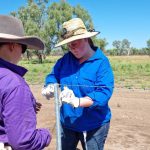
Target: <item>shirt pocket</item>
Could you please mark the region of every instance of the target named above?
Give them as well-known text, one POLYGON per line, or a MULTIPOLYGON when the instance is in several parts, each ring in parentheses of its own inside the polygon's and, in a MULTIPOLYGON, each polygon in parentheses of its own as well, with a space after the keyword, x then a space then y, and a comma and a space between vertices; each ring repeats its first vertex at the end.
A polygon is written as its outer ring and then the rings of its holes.
POLYGON ((95 87, 93 86, 95 86, 96 78, 96 74, 87 72, 86 72, 82 73, 82 74, 79 79, 79 83, 81 86, 82 84, 81 89, 85 96, 86 94, 87 93, 93 92, 95 87))
POLYGON ((86 85, 95 85, 96 79, 96 74, 87 72, 83 72, 85 73, 82 73, 80 78, 80 82, 86 85))
POLYGON ((64 70, 60 72, 60 84, 66 85, 64 84, 68 85, 66 84, 71 84, 72 79, 71 81, 72 76, 72 72, 68 70, 64 70))

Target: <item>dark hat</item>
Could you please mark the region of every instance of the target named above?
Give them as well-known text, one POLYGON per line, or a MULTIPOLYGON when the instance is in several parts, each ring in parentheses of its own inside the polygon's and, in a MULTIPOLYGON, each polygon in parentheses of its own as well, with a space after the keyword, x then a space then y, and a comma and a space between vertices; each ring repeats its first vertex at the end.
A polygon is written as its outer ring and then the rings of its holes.
POLYGON ((29 49, 42 50, 44 49, 44 45, 43 41, 39 38, 35 36, 25 36, 24 34, 24 30, 21 20, 17 19, 17 18, 12 16, 0 15, 0 42, 13 42, 22 44, 27 45, 27 46, 29 49))

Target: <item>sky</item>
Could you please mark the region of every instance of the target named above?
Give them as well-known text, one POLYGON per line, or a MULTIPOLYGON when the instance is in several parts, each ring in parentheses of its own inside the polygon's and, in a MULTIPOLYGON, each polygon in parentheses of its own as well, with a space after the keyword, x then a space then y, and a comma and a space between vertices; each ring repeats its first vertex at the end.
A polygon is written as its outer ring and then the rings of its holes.
MULTIPOLYGON (((131 42, 131 47, 142 48, 147 46, 147 42, 150 38, 150 0, 66 0, 70 5, 75 6, 79 3, 83 8, 87 10, 93 21, 95 31, 100 31, 101 33, 97 36, 100 38, 105 38, 108 43, 107 48, 113 48, 112 43, 113 41, 118 40, 122 41, 124 39, 128 39, 129 42, 131 42)), ((19 7, 28 5, 27 4, 27 0, 0 0, 0 14, 6 14, 6 15, 13 11, 17 11, 19 7)), ((54 2, 59 0, 50 0, 50 3, 54 2)))

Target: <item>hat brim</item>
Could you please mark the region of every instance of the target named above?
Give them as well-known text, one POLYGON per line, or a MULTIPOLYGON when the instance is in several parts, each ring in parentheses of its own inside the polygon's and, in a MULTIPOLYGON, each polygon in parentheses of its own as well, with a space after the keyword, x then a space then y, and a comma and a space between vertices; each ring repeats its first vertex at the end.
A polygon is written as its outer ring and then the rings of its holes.
POLYGON ((41 39, 35 36, 24 36, 22 37, 16 36, 9 34, 0 33, 0 42, 14 42, 22 44, 27 45, 27 48, 31 49, 40 50, 44 50, 44 44, 41 39))
POLYGON ((100 33, 101 32, 86 32, 86 33, 74 36, 71 37, 62 41, 55 45, 55 48, 63 45, 71 42, 76 40, 81 39, 92 37, 100 33))

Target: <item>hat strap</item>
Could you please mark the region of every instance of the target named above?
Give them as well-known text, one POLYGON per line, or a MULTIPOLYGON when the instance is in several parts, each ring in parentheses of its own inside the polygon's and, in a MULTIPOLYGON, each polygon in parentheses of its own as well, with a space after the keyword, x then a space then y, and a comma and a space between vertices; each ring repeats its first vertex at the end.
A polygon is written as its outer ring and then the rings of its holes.
POLYGON ((84 33, 73 34, 78 30, 81 29, 86 29, 84 27, 80 27, 71 31, 67 31, 66 28, 63 28, 63 32, 61 36, 64 40, 65 39, 72 37, 73 36, 79 35, 84 33))

